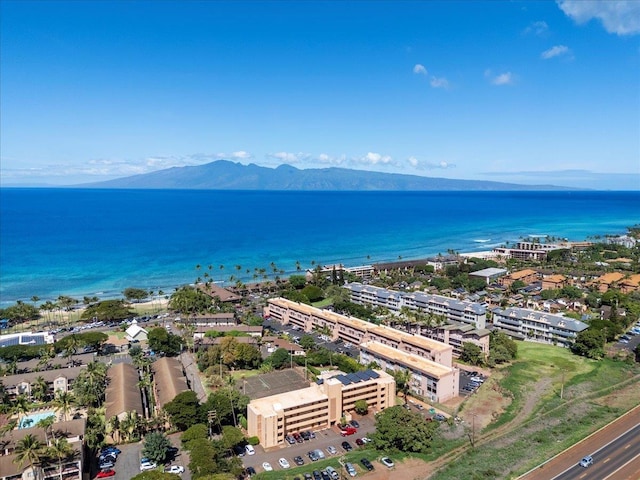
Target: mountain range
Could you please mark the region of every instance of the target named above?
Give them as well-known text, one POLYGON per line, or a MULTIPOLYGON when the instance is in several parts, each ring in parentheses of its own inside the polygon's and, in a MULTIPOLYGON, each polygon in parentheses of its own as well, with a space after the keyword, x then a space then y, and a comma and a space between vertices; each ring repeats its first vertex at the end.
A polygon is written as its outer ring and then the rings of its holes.
POLYGON ((76 185, 85 188, 144 189, 259 190, 286 190, 299 191, 304 190, 327 191, 415 191, 438 190, 485 190, 490 191, 505 190, 573 190, 572 188, 549 185, 525 185, 490 181, 464 180, 356 170, 332 167, 319 169, 299 169, 286 164, 273 168, 264 167, 253 164, 245 165, 225 160, 220 160, 197 166, 174 167, 153 172, 88 184, 76 185))

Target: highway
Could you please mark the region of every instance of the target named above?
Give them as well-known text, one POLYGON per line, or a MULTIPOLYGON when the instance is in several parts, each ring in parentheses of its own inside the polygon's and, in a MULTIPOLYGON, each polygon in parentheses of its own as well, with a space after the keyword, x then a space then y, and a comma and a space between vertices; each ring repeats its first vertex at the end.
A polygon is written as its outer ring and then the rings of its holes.
MULTIPOLYGON (((574 480, 578 479, 582 480, 593 479, 603 480, 610 479, 622 479, 621 474, 622 470, 626 471, 625 467, 636 468, 636 475, 640 475, 640 425, 636 425, 622 435, 592 454, 594 462, 592 466, 585 468, 578 465, 580 458, 575 458, 575 465, 570 468, 559 475, 555 476, 552 480, 574 480)), ((629 478, 636 479, 640 477, 634 476, 629 478)))

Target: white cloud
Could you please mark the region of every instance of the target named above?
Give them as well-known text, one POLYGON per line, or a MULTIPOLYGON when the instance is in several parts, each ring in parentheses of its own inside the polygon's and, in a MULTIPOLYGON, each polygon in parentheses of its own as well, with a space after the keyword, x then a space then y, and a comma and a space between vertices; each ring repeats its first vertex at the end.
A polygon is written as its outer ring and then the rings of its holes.
POLYGON ((558 5, 563 12, 579 24, 583 24, 595 18, 601 21, 606 31, 610 33, 614 33, 618 35, 632 35, 640 33, 640 2, 636 0, 557 0, 558 5))
POLYGON ((485 72, 485 77, 489 80, 491 84, 498 86, 509 85, 513 85, 515 81, 514 75, 510 72, 506 72, 499 74, 495 74, 488 68, 485 72))
POLYGON ((567 46, 563 45, 556 45, 545 51, 541 53, 541 58, 547 60, 555 57, 564 56, 571 56, 571 50, 567 46))
POLYGON ((416 74, 427 75, 428 73, 426 68, 421 64, 416 64, 413 68, 413 72, 416 74))
POLYGON ((443 77, 438 77, 432 76, 430 80, 430 83, 431 87, 436 88, 441 88, 448 89, 449 87, 449 83, 447 79, 443 77))
POLYGON ((390 164, 394 161, 391 156, 383 155, 376 153, 372 152, 368 152, 365 156, 353 159, 358 163, 370 165, 386 165, 390 164))
POLYGON ((277 152, 278 153, 267 154, 267 157, 279 160, 280 161, 289 164, 299 163, 311 158, 310 154, 303 153, 277 152))
POLYGON ((418 170, 448 169, 455 168, 455 165, 444 161, 435 162, 425 161, 421 161, 414 156, 410 156, 407 160, 410 166, 418 170))
POLYGON ((538 36, 545 36, 548 32, 548 24, 544 21, 535 21, 537 22, 532 22, 529 26, 524 29, 523 33, 529 35, 527 34, 532 34, 538 36))

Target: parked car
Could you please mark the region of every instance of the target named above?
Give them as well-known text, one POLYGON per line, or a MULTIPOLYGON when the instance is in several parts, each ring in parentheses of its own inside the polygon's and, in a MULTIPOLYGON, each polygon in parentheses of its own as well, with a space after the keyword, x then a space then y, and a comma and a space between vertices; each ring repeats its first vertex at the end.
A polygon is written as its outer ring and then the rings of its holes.
POLYGON ((304 440, 308 440, 312 437, 310 437, 310 433, 307 431, 303 431, 299 433, 304 440))
POLYGON ((167 473, 180 474, 184 473, 185 470, 183 466, 179 465, 172 465, 164 470, 167 473))
POLYGON ((296 443, 296 440, 294 436, 292 435, 287 435, 285 438, 286 442, 292 445, 296 443))
POLYGON ((263 462, 262 464, 262 468, 266 471, 272 471, 273 469, 269 462, 263 462))
POLYGON ((342 437, 355 434, 357 432, 356 428, 352 427, 348 427, 340 432, 342 437))
POLYGON ((107 454, 113 454, 117 456, 118 455, 121 453, 121 450, 114 446, 107 446, 102 448, 101 452, 107 454))
POLYGON ((286 469, 290 468, 290 465, 288 461, 283 457, 278 460, 279 465, 284 469, 286 469))
POLYGON ((244 447, 241 445, 235 445, 233 448, 234 453, 239 457, 243 457, 244 456, 246 451, 244 447))
POLYGON ((355 428, 359 428, 360 427, 359 423, 355 420, 351 420, 350 423, 351 426, 355 428))
POLYGON ((374 468, 371 462, 366 458, 363 458, 360 460, 362 464, 368 471, 372 471, 374 468))
POLYGON ((590 456, 585 456, 579 463, 580 466, 586 468, 592 465, 593 464, 593 460, 592 456, 588 455, 590 456))
POLYGON ((338 472, 332 467, 331 466, 327 466, 326 468, 326 472, 328 473, 332 480, 339 480, 340 478, 340 476, 338 472))
POLYGON ((446 420, 446 417, 442 414, 439 413, 435 414, 433 418, 436 420, 441 422, 446 420))
POLYGON ((329 473, 325 470, 320 471, 322 479, 323 480, 331 480, 329 473))
POLYGON ((157 468, 157 464, 155 462, 151 462, 147 460, 148 461, 142 462, 141 461, 140 467, 140 471, 143 471, 152 470, 156 468, 157 468))
POLYGON ((99 468, 102 470, 110 469, 114 467, 115 466, 115 462, 113 460, 109 459, 108 460, 104 460, 99 462, 99 468))
POLYGON ((361 446, 362 446, 366 443, 360 438, 357 438, 355 441, 356 445, 361 446))
POLYGON ((320 449, 316 449, 312 452, 314 452, 316 456, 319 460, 325 459, 325 455, 323 451, 320 449))
POLYGON ((302 437, 299 433, 294 433, 292 434, 295 439, 298 443, 303 443, 304 439, 302 437))
POLYGON ((309 458, 311 461, 315 461, 319 460, 319 459, 315 451, 309 451, 307 454, 309 458))
POLYGON ((114 476, 116 473, 114 470, 110 469, 106 470, 103 470, 98 473, 95 478, 97 479, 100 478, 106 478, 114 476))
POLYGON ((330 455, 334 455, 337 454, 337 449, 333 446, 329 446, 328 448, 327 446, 327 451, 330 455))
POLYGON ((347 452, 352 450, 353 448, 351 445, 348 441, 343 441, 341 445, 344 450, 347 451, 347 452))
POLYGON ((304 465, 304 460, 301 456, 297 456, 293 458, 295 464, 299 466, 304 465))
POLYGON ((256 475, 256 471, 254 467, 252 466, 250 466, 245 469, 246 475, 250 477, 256 475))
POLYGON ((246 450, 247 455, 253 455, 255 454, 255 450, 253 446, 249 444, 248 443, 245 447, 245 452, 246 450))
POLYGON ((312 473, 313 477, 314 480, 322 480, 322 477, 319 471, 318 470, 314 470, 312 473))
POLYGON ((347 472, 350 476, 355 477, 357 474, 357 472, 353 464, 349 463, 345 463, 345 468, 347 472))
POLYGON ((382 457, 380 460, 381 463, 388 468, 393 468, 395 465, 393 461, 388 457, 382 457))

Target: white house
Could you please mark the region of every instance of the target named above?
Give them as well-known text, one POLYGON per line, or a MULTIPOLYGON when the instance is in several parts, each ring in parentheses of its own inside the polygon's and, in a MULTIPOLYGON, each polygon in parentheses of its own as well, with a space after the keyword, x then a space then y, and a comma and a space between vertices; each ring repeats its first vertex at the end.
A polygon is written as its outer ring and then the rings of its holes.
POLYGON ((127 340, 132 341, 146 341, 148 333, 146 330, 135 323, 133 323, 125 330, 127 340))

